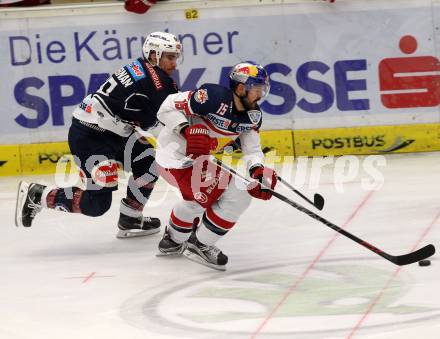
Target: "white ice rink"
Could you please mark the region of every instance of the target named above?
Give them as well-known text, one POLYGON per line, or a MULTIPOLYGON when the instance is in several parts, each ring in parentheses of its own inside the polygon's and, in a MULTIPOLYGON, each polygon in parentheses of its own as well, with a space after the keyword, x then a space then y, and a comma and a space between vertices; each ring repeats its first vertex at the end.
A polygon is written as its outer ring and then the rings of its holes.
MULTIPOLYGON (((94 339, 237 338, 396 339, 440 339, 440 261, 435 254, 430 267, 420 267, 416 264, 399 268, 327 227, 274 198, 268 202, 255 200, 234 228, 218 245, 230 257, 226 272, 215 271, 182 258, 159 258, 154 255, 162 233, 143 238, 119 240, 115 238, 120 198, 125 194, 125 186, 115 193, 112 208, 105 216, 96 219, 46 210, 39 214, 30 229, 15 228, 13 215, 18 177, 0 178, 0 211, 2 230, 0 238, 0 339, 94 339)), ((326 198, 324 211, 315 211, 327 219, 393 255, 399 255, 431 243, 440 248, 440 153, 393 155, 387 156, 387 166, 381 169, 385 182, 379 191, 369 191, 362 188, 363 173, 344 185, 344 193, 337 192, 330 166, 325 168, 318 188, 302 187, 301 191, 310 196, 317 191, 326 198)), ((165 199, 162 203, 145 210, 145 214, 160 217, 164 225, 177 196, 173 191, 163 198, 168 186, 160 179, 151 201, 165 199)), ((305 206, 302 200, 279 185, 278 190, 305 206)), ((29 181, 53 182, 53 176, 25 178, 29 181)))

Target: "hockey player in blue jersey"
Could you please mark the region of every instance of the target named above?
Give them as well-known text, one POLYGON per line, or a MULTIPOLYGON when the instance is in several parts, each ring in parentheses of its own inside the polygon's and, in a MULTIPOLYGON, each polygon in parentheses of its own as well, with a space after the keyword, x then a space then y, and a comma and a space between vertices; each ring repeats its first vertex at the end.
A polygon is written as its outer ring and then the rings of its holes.
POLYGON ((123 164, 124 170, 132 173, 129 179, 126 197, 120 201, 120 214, 117 237, 122 238, 147 235, 160 231, 160 220, 156 218, 144 217, 142 212, 158 178, 154 161, 154 147, 137 135, 137 129, 147 130, 157 123, 156 113, 162 103, 169 94, 177 93, 177 87, 171 76, 176 67, 176 62, 181 54, 181 42, 172 34, 161 31, 149 34, 143 45, 143 56, 122 67, 108 78, 106 82, 94 93, 88 95, 74 111, 68 138, 69 146, 80 171, 80 175, 85 186, 85 190, 79 187, 48 187, 38 184, 21 182, 18 191, 16 214, 16 225, 30 227, 36 215, 43 207, 96 217, 105 213, 110 207, 112 200, 112 192, 118 188, 118 163, 123 164))
POLYGON ((196 90, 170 95, 164 102, 158 112, 158 120, 165 126, 159 134, 156 160, 162 177, 180 190, 183 199, 172 208, 169 221, 162 239, 159 244, 159 255, 183 254, 190 259, 219 270, 224 270, 228 257, 216 247, 215 243, 231 229, 251 202, 251 197, 266 200, 271 198, 271 193, 263 189, 259 183, 255 182, 249 187, 242 187, 224 170, 209 160, 210 151, 214 149, 218 137, 239 138, 250 176, 269 187, 274 188, 277 181, 275 171, 264 166, 264 156, 261 150, 259 132, 262 121, 262 113, 257 103, 269 93, 269 78, 263 66, 248 62, 235 65, 229 74, 230 82, 229 88, 214 84, 205 84, 196 90))

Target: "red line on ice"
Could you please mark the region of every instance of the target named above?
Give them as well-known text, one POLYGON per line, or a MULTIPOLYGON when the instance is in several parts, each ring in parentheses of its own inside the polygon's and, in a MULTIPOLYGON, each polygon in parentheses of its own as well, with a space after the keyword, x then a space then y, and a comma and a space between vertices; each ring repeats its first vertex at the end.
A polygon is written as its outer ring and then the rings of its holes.
MULTIPOLYGON (((311 270, 317 263, 332 244, 333 244, 340 234, 336 232, 335 234, 322 249, 319 253, 308 266, 298 279, 289 288, 280 300, 268 315, 252 334, 250 338, 253 339, 260 333, 267 324, 273 317, 278 310, 291 294, 296 290, 299 285, 306 277, 311 270)), ((348 224, 353 220, 361 208, 364 207, 367 202, 375 191, 370 191, 364 198, 351 214, 342 226, 341 228, 345 229, 348 224)))
MULTIPOLYGON (((382 289, 369 305, 365 312, 346 338, 347 339, 352 339, 355 334, 361 327, 373 309, 377 304, 395 277, 399 274, 403 267, 398 267, 382 289)), ((440 211, 430 224, 426 228, 414 246, 412 247, 411 251, 414 251, 425 237, 431 230, 438 220, 440 220, 440 211)))

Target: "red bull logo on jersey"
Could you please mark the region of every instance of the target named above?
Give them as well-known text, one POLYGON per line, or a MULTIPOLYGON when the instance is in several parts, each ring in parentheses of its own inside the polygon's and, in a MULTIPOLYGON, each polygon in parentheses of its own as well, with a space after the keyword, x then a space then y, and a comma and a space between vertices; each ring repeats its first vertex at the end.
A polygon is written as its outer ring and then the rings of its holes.
POLYGON ((204 104, 207 100, 208 102, 208 94, 206 90, 207 89, 200 89, 195 93, 194 97, 195 101, 201 104, 204 104))

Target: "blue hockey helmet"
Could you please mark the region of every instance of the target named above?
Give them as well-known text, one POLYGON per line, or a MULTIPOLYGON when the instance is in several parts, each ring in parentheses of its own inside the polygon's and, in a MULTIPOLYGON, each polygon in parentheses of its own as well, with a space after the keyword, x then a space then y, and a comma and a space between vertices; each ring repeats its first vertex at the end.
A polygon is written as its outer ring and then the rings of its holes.
POLYGON ((244 84, 247 91, 248 91, 255 86, 261 88, 262 92, 262 99, 268 95, 270 88, 269 77, 267 71, 260 65, 256 63, 252 62, 243 62, 234 66, 231 70, 229 74, 230 82, 230 88, 235 89, 239 83, 244 84))

